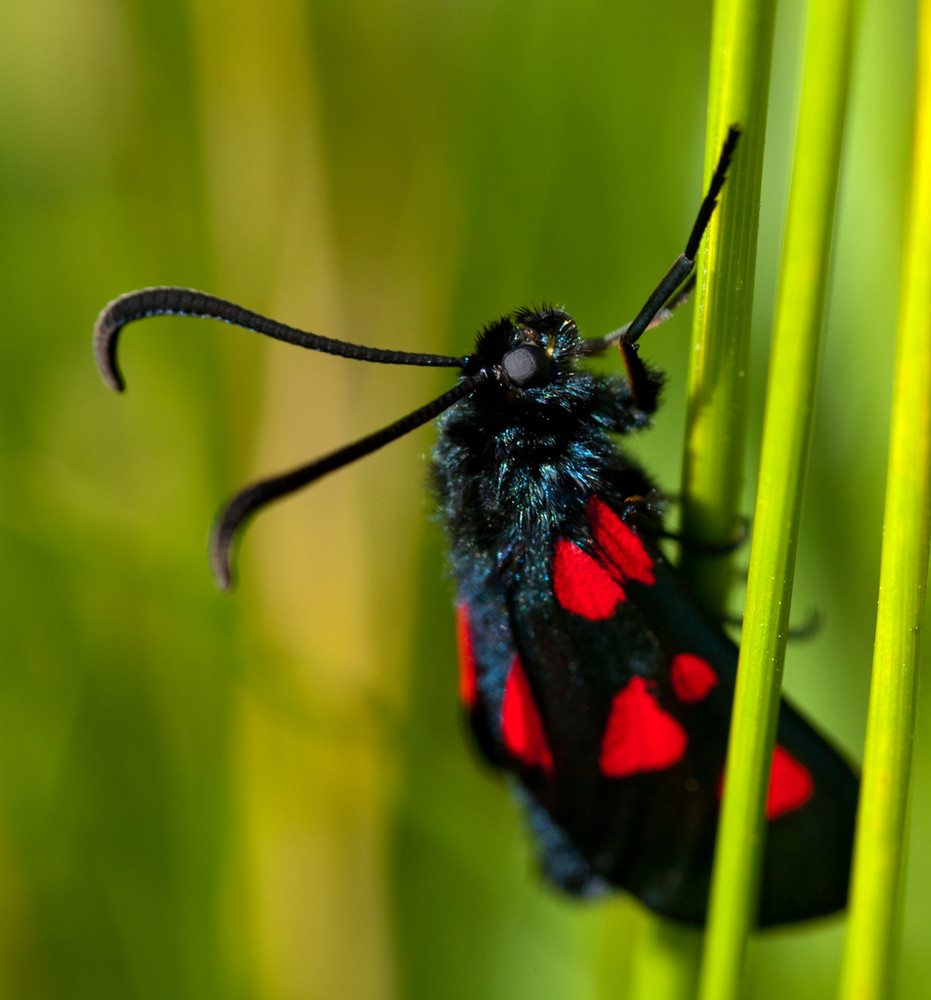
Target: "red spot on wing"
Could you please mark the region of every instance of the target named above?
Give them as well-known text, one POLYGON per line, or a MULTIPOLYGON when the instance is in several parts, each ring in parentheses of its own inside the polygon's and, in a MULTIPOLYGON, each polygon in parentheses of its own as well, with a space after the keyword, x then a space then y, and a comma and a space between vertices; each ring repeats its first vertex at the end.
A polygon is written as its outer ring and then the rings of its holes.
POLYGON ((693 654, 681 653, 674 657, 671 666, 671 684, 676 695, 681 702, 691 703, 703 700, 718 682, 716 673, 707 661, 693 654))
POLYGON ((653 572, 653 561, 639 537, 605 504, 593 496, 588 504, 587 515, 596 543, 603 554, 611 563, 622 579, 633 580, 647 584, 652 584, 656 581, 653 572))
POLYGON ((565 610, 591 620, 601 620, 611 616, 618 604, 626 600, 626 596, 618 581, 591 556, 576 545, 560 538, 556 543, 553 564, 554 592, 558 602, 565 610))
MULTIPOLYGON (((800 808, 808 802, 814 793, 814 781, 809 771, 780 745, 775 745, 770 772, 770 779, 765 810, 766 819, 771 821, 787 813, 800 808)), ((718 784, 717 793, 719 800, 723 793, 725 776, 723 772, 718 784)))
POLYGON ((766 819, 773 820, 788 812, 801 808, 810 800, 814 792, 814 783, 810 772, 781 746, 777 745, 774 749, 766 807, 766 819))
POLYGON ((611 616, 619 604, 627 598, 623 585, 630 580, 648 584, 654 584, 653 561, 640 539, 609 507, 593 496, 586 507, 595 547, 594 556, 563 538, 556 541, 553 562, 554 592, 560 606, 570 612, 592 620, 601 620, 611 616))
POLYGON ((599 766, 604 776, 619 778, 643 772, 665 769, 682 760, 689 739, 680 723, 661 708, 642 677, 634 677, 613 699, 610 714, 602 742, 599 766))
POLYGON ((502 736, 507 749, 527 767, 539 767, 546 771, 552 769, 552 756, 538 710, 520 660, 515 656, 505 684, 501 716, 502 736))
POLYGON ((459 696, 462 703, 465 707, 471 709, 475 704, 477 693, 477 681, 473 647, 471 636, 468 607, 464 602, 456 607, 456 629, 459 665, 459 696))

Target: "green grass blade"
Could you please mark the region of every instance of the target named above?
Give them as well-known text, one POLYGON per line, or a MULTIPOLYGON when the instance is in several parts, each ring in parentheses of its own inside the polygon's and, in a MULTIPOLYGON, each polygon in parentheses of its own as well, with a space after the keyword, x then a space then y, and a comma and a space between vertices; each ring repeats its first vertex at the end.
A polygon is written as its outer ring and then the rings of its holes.
POLYGON ((727 793, 723 803, 700 995, 708 1000, 738 996, 746 943, 756 906, 763 814, 778 706, 815 386, 856 11, 856 3, 845 0, 814 0, 811 7, 803 92, 774 333, 740 663, 728 757, 727 793))
POLYGON ((919 15, 919 49, 910 209, 904 241, 894 378, 894 388, 878 609, 862 788, 853 873, 850 920, 846 942, 840 996, 848 1000, 891 996, 900 925, 902 880, 916 706, 919 629, 923 613, 929 554, 929 518, 931 514, 931 205, 931 0, 922 0, 919 15))
MULTIPOLYGON (((697 264, 699 279, 689 374, 686 443, 682 481, 682 529, 685 536, 709 547, 733 539, 739 524, 738 503, 743 464, 746 401, 745 384, 756 253, 763 152, 775 6, 770 0, 718 0, 714 8, 706 147, 705 184, 710 180, 727 128, 735 122, 744 129, 740 145, 729 172, 725 193, 713 218, 697 264)), ((700 950, 696 933, 649 917, 634 976, 635 996, 686 998, 695 996, 700 950)), ((684 553, 679 567, 712 613, 722 613, 731 574, 728 561, 701 556, 694 549, 684 553)))
MULTIPOLYGON (((745 441, 746 379, 755 269, 761 183, 775 6, 772 0, 717 0, 714 13, 709 112, 706 137, 706 183, 710 176, 728 126, 737 122, 744 131, 729 174, 724 196, 710 224, 708 239, 698 261, 699 284, 689 372, 686 442, 682 481, 682 534, 708 548, 732 541, 740 527, 739 505, 745 441)), ((709 611, 722 612, 731 578, 730 562, 692 550, 684 552, 680 567, 709 611)))

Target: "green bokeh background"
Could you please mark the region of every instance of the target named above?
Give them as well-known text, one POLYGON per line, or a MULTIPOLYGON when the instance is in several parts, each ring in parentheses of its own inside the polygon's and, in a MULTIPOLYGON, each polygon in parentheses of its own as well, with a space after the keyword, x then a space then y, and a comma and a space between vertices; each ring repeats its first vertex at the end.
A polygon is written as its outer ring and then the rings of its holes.
MULTIPOLYGON (((442 541, 423 489, 427 428, 266 514, 252 527, 239 562, 243 583, 232 598, 216 593, 205 565, 205 531, 219 503, 250 477, 279 471, 390 421, 448 386, 450 373, 383 369, 299 352, 219 325, 162 319, 129 330, 124 343, 126 398, 106 392, 90 360, 90 332, 99 307, 120 292, 158 282, 199 286, 318 332, 380 346, 464 353, 481 323, 526 302, 557 301, 593 336, 628 320, 683 244, 700 196, 710 18, 709 3, 367 0, 9 0, 0 9, 0 408, 0 996, 12 998, 540 998, 622 997, 643 915, 626 899, 580 908, 538 885, 523 824, 504 787, 476 766, 458 730, 450 585, 443 578, 442 541)), ((856 61, 836 239, 836 254, 794 616, 822 615, 818 636, 790 647, 786 687, 857 757, 862 739, 877 583, 900 229, 913 75, 913 5, 869 0, 856 61)), ((761 230, 750 461, 752 470, 799 82, 804 5, 788 0, 778 22, 761 230)), ((761 937, 751 952, 752 997, 824 997, 833 991, 844 924, 839 920, 761 937)), ((900 997, 926 995, 931 894, 928 722, 920 715, 900 997)), ((670 371, 665 409, 635 450, 673 493, 679 476, 687 322, 682 318, 645 339, 644 354, 670 371)))

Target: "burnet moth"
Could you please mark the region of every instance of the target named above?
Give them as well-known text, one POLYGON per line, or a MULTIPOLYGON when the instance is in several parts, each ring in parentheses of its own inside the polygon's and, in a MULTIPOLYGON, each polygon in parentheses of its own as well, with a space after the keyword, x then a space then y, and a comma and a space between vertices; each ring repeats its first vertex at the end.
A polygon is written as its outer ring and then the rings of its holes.
MULTIPOLYGON (((478 746, 491 765, 513 774, 521 789, 547 878, 571 895, 594 896, 620 887, 668 919, 701 925, 705 918, 738 651, 719 625, 702 613, 658 545, 663 500, 643 469, 619 450, 612 436, 646 428, 656 408, 663 375, 640 361, 637 341, 689 296, 696 253, 721 191, 740 130, 730 130, 686 246, 630 324, 599 339, 582 339, 572 318, 560 309, 522 310, 486 325, 469 356, 454 357, 372 349, 296 330, 204 293, 172 287, 149 288, 120 297, 103 309, 95 330, 95 355, 105 380, 114 390, 124 388, 115 353, 121 328, 140 318, 169 314, 218 319, 289 343, 362 361, 460 369, 458 383, 438 398, 375 433, 290 472, 253 484, 234 497, 216 521, 210 544, 211 569, 223 590, 231 584, 231 549, 240 529, 260 508, 379 448, 441 414, 431 470, 439 512, 447 532, 456 596, 460 697, 478 746), (617 345, 627 378, 591 374, 583 360, 617 345)), ((817 917, 845 905, 858 785, 849 764, 787 703, 782 702, 766 807, 767 835, 758 917, 761 926, 817 917)))

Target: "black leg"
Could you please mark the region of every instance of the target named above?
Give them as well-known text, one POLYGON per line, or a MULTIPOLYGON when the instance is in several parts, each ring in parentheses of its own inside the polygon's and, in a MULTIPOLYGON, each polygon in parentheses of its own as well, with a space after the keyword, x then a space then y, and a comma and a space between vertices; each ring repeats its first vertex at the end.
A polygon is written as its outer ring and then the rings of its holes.
POLYGON ((740 133, 740 127, 731 126, 729 130, 707 192, 702 202, 684 252, 677 259, 664 277, 651 294, 624 334, 621 344, 633 346, 659 311, 691 273, 700 243, 717 203, 717 199, 725 180, 726 173, 740 133))

